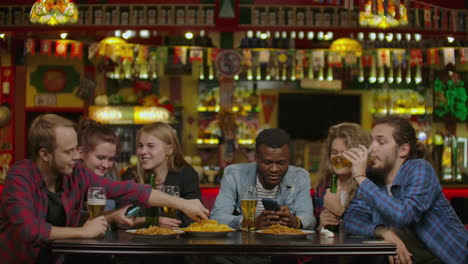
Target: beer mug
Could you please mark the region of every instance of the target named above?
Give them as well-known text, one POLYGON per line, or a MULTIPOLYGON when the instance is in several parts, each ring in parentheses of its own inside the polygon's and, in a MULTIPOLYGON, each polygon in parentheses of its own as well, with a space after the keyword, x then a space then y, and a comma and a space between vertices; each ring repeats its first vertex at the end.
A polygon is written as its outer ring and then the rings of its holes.
POLYGON ((242 231, 251 231, 255 230, 255 216, 257 204, 257 190, 255 186, 244 186, 241 191, 241 208, 243 217, 242 224, 242 231))
MULTIPOLYGON (((178 197, 180 196, 179 187, 179 186, 166 185, 168 186, 164 186, 162 190, 163 192, 172 196, 176 196, 178 197)), ((164 211, 164 216, 167 217, 172 218, 176 218, 177 216, 177 210, 174 208, 170 208, 166 206, 165 205, 163 209, 164 211)))
POLYGON ((88 189, 87 198, 87 205, 89 213, 90 219, 93 219, 102 215, 103 214, 106 203, 106 195, 104 187, 91 187, 88 189))
MULTIPOLYGON (((351 167, 351 162, 343 156, 341 155, 336 155, 338 156, 333 156, 331 159, 331 163, 332 167, 336 170, 341 169, 347 167, 351 167)), ((375 157, 371 151, 369 151, 367 159, 367 166, 370 167, 375 159, 375 157)))

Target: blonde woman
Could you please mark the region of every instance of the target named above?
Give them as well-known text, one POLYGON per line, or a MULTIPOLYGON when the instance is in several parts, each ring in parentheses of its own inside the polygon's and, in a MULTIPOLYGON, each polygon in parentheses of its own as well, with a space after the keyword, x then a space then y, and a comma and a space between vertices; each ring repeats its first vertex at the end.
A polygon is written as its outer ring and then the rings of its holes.
POLYGON ((318 174, 318 179, 314 195, 314 210, 315 216, 319 222, 317 226, 317 230, 321 230, 324 226, 338 226, 345 209, 353 198, 358 185, 352 180, 351 167, 350 165, 340 168, 332 167, 332 159, 338 156, 342 156, 343 152, 351 148, 355 148, 359 145, 369 146, 371 142, 371 138, 369 134, 361 129, 360 125, 353 123, 340 123, 340 124, 330 127, 327 138, 322 146, 320 167, 318 174), (332 194, 330 189, 333 173, 337 178, 337 190, 336 194, 332 194))
MULTIPOLYGON (((138 183, 146 184, 150 184, 152 174, 155 174, 155 179, 156 189, 162 190, 163 186, 170 185, 179 186, 180 197, 187 199, 197 199, 201 200, 201 194, 198 183, 198 174, 185 160, 175 130, 168 124, 161 122, 156 122, 142 127, 137 136, 137 150, 138 162, 137 166, 127 169, 122 176, 122 180, 133 180, 138 183)), ((156 212, 156 215, 152 215, 151 219, 148 217, 138 217, 136 223, 140 225, 158 225, 162 227, 172 228, 183 227, 188 225, 194 221, 183 214, 179 214, 177 219, 165 217, 156 212)), ((144 211, 142 215, 146 215, 144 211)))

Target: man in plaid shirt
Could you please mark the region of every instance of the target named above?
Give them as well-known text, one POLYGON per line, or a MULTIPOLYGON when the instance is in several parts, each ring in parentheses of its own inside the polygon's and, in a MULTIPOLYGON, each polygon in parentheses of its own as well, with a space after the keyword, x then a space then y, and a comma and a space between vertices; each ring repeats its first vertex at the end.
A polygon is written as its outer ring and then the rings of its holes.
POLYGON ((424 146, 417 141, 413 127, 406 119, 394 116, 387 116, 377 121, 372 131, 373 141, 369 149, 370 155, 376 157, 368 170, 383 178, 375 177, 367 178, 366 171, 368 151, 364 146, 348 150, 343 155, 352 162, 353 179, 360 185, 355 197, 345 213, 344 220, 344 225, 346 232, 356 235, 377 236, 397 244, 397 255, 389 257, 390 263, 450 263, 455 264, 468 263, 468 232, 459 219, 442 192, 442 188, 434 170, 428 162, 420 158, 424 156, 424 146))
POLYGON ((90 186, 101 186, 105 188, 107 197, 118 200, 123 203, 132 203, 141 205, 162 206, 177 208, 193 219, 207 218, 209 212, 199 200, 187 200, 168 195, 156 190, 152 190, 150 186, 137 184, 131 181, 114 181, 104 177, 99 177, 83 167, 78 161, 79 157, 77 150, 77 136, 75 130, 75 124, 69 120, 54 114, 48 114, 37 117, 32 123, 28 135, 29 150, 32 160, 25 160, 15 163, 8 172, 3 193, 1 198, 0 217, 0 258, 2 263, 42 263, 59 262, 63 259, 52 259, 46 248, 48 242, 58 239, 85 238, 93 238, 104 235, 108 224, 103 216, 90 220, 83 227, 78 227, 84 196, 90 186))

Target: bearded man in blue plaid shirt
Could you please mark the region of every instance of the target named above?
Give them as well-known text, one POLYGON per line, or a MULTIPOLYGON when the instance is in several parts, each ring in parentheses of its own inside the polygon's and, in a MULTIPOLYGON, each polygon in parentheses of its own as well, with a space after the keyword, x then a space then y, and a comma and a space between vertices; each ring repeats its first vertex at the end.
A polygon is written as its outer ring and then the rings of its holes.
POLYGON ((417 141, 414 129, 406 119, 394 116, 387 116, 377 121, 372 131, 373 142, 368 150, 363 146, 346 151, 343 155, 352 162, 353 179, 359 184, 357 193, 344 215, 344 228, 348 234, 366 236, 376 236, 397 244, 397 255, 389 257, 389 263, 448 263, 453 264, 468 263, 468 233, 444 195, 438 178, 432 166, 426 161, 420 158, 424 157, 424 146, 417 141), (368 165, 368 155, 374 158, 372 164, 368 165))

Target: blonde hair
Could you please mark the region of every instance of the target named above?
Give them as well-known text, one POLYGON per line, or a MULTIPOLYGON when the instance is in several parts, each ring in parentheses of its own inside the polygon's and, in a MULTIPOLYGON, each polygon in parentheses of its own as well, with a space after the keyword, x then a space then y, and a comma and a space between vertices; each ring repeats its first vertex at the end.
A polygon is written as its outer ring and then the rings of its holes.
MULTIPOLYGON (((331 153, 332 143, 336 138, 340 138, 344 140, 344 142, 348 148, 353 148, 359 145, 363 145, 367 147, 371 144, 371 138, 369 133, 362 130, 359 124, 353 123, 349 123, 345 122, 336 125, 329 128, 328 135, 322 146, 321 153, 321 160, 319 169, 317 175, 317 182, 316 187, 320 185, 325 184, 330 178, 333 172, 330 159, 331 153)), ((351 187, 349 193, 349 197, 346 206, 353 199, 355 192, 357 188, 357 184, 352 180, 351 187)))
POLYGON ((39 158, 39 149, 45 148, 49 152, 53 152, 56 146, 56 140, 55 127, 68 127, 76 129, 76 124, 72 121, 61 116, 54 114, 44 114, 35 118, 32 122, 29 129, 28 134, 28 146, 30 158, 35 161, 39 158))
MULTIPOLYGON (((175 131, 169 124, 162 122, 157 122, 143 126, 139 131, 137 137, 137 142, 139 142, 142 134, 145 133, 154 137, 160 140, 166 144, 172 146, 173 150, 172 154, 167 158, 167 167, 170 172, 177 172, 184 167, 189 165, 185 160, 183 156, 182 148, 181 147, 175 131)), ((147 183, 151 172, 144 170, 139 162, 137 165, 137 173, 136 178, 138 183, 147 183)))

